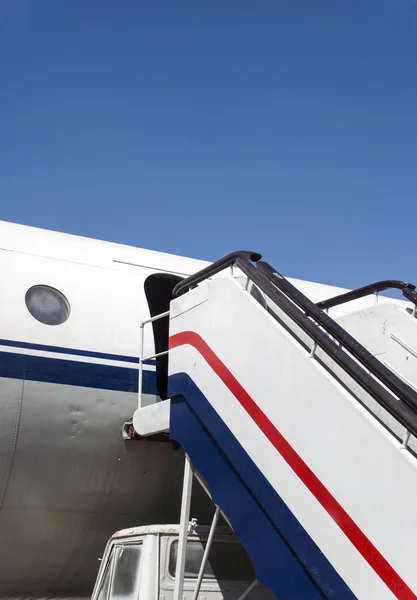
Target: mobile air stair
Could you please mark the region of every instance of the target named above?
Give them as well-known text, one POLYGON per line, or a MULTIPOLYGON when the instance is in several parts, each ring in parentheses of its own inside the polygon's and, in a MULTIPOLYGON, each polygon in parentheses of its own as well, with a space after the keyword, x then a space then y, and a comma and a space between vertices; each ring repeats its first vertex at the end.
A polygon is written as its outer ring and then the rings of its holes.
POLYGON ((187 457, 184 485, 182 524, 188 523, 190 479, 191 468, 204 480, 218 511, 222 511, 251 557, 258 580, 273 590, 278 600, 312 599, 417 600, 417 371, 417 294, 411 285, 395 281, 382 282, 315 304, 256 254, 237 251, 177 285, 169 311, 160 317, 169 319, 169 400, 142 408, 139 388, 139 406, 132 423, 141 436, 169 430, 169 435, 184 447, 187 457), (409 302, 403 305, 383 301, 332 317, 334 307, 360 299, 389 287, 399 287, 409 302))

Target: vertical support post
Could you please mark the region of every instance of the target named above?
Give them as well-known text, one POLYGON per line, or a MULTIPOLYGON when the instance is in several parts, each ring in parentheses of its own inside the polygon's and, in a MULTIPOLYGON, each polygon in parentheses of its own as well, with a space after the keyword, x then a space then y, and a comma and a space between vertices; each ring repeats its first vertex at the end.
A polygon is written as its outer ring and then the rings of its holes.
POLYGON ((206 546, 200 567, 195 589, 193 595, 192 600, 197 600, 201 585, 207 561, 214 535, 220 513, 220 507, 216 505, 216 507, 214 515, 206 546))
POLYGON ((145 324, 141 322, 140 329, 140 343, 139 364, 139 368, 138 391, 138 408, 142 408, 142 398, 143 376, 143 369, 144 347, 144 330, 145 324))
POLYGON ((401 449, 407 449, 407 448, 411 433, 407 430, 405 433, 401 447, 401 449))
POLYGON ((174 589, 173 600, 182 600, 185 568, 186 549, 190 514, 190 509, 192 490, 193 472, 190 460, 186 453, 185 457, 184 476, 181 509, 180 526, 175 582, 174 589))

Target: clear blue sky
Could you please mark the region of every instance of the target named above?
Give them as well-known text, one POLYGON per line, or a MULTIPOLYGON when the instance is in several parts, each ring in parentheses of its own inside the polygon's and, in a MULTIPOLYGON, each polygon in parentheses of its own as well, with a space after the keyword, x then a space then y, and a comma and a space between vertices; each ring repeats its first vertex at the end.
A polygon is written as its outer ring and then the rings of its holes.
POLYGON ((351 287, 382 278, 402 278, 417 282, 416 256, 417 176, 417 4, 415 0, 361 0, 357 2, 328 0, 122 0, 0 0, 0 218, 7 220, 212 260, 240 247, 256 250, 286 275, 351 287))

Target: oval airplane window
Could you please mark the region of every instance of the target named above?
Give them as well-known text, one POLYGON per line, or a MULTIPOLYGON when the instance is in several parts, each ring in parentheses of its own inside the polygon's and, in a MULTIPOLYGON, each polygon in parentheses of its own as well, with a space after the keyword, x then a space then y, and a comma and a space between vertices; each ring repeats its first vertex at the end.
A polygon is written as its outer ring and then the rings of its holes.
POLYGON ((42 323, 48 325, 59 325, 63 323, 69 318, 70 312, 70 306, 68 301, 64 295, 56 289, 46 285, 35 285, 28 290, 25 298, 26 306, 33 317, 42 323))

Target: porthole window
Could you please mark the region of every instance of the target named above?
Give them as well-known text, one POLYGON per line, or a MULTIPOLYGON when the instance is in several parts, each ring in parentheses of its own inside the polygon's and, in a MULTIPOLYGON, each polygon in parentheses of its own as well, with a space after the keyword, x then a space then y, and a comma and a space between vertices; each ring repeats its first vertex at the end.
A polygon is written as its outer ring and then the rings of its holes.
POLYGON ((63 323, 69 318, 70 312, 70 306, 68 301, 64 295, 56 289, 46 285, 37 285, 32 287, 27 291, 25 299, 27 308, 32 316, 40 322, 47 325, 59 325, 63 323))

